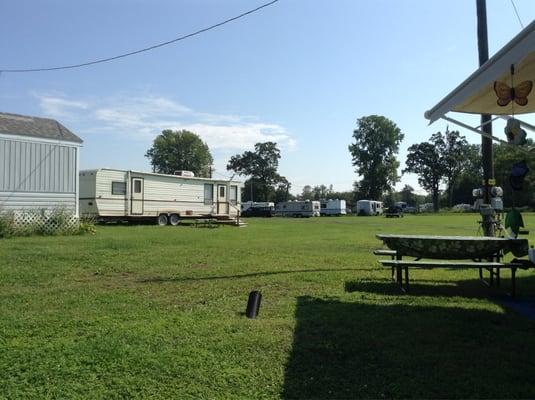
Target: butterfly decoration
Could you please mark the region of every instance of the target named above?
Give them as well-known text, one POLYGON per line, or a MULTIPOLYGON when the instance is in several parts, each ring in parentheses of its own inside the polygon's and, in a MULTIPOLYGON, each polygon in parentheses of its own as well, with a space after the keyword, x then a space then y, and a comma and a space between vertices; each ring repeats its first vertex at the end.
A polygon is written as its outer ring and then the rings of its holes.
POLYGON ((498 98, 497 103, 498 105, 503 107, 508 105, 512 100, 520 106, 524 106, 528 104, 528 97, 533 87, 533 83, 530 79, 522 82, 515 87, 510 87, 506 84, 502 82, 496 81, 494 83, 494 90, 498 98))

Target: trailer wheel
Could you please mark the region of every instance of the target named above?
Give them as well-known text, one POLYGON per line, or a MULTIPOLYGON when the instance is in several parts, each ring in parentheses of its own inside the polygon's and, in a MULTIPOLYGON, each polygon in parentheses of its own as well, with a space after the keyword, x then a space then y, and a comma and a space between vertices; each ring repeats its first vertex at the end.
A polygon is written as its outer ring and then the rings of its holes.
POLYGON ((168 216, 165 214, 160 214, 157 219, 157 221, 158 225, 163 226, 167 225, 168 221, 168 216))
POLYGON ((169 223, 173 226, 177 226, 180 222, 180 218, 178 214, 171 214, 169 218, 169 223))

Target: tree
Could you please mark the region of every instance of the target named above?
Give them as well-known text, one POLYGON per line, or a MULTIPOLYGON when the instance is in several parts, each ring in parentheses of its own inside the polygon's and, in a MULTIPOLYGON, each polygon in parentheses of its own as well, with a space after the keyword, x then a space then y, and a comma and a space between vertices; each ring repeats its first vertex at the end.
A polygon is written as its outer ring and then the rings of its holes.
POLYGON ((445 134, 438 132, 431 136, 430 142, 435 145, 440 156, 439 158, 443 168, 443 178, 446 184, 448 192, 448 203, 449 207, 453 207, 453 191, 459 177, 467 165, 466 153, 468 152, 470 147, 465 137, 461 136, 458 131, 449 131, 447 128, 445 134))
POLYGON ((275 190, 275 195, 274 202, 282 202, 292 200, 294 199, 294 197, 290 192, 291 184, 286 178, 282 177, 281 176, 281 180, 277 185, 277 186, 275 190))
POLYGON ((529 138, 525 147, 514 146, 505 144, 494 144, 493 148, 494 156, 494 166, 496 182, 497 186, 503 187, 504 193, 504 206, 509 207, 528 206, 535 207, 535 160, 532 156, 525 152, 525 148, 532 148, 535 143, 529 138), (530 171, 525 178, 522 190, 513 190, 511 186, 509 178, 512 171, 513 164, 521 161, 525 161, 530 171))
POLYGON ((186 170, 194 172, 196 176, 206 177, 210 177, 210 168, 213 162, 213 159, 207 144, 195 133, 184 130, 175 131, 169 130, 165 130, 154 139, 153 146, 146 152, 145 157, 149 158, 154 172, 169 174, 173 174, 176 170, 186 170))
POLYGON ((301 200, 311 200, 313 199, 313 195, 312 188, 310 185, 305 185, 303 188, 301 195, 299 196, 301 200))
POLYGON ((354 143, 350 144, 348 148, 352 156, 352 162, 361 178, 358 183, 359 193, 361 197, 372 199, 378 199, 382 198, 383 193, 389 190, 399 179, 397 172, 399 165, 396 156, 399 150, 399 146, 404 136, 400 129, 390 120, 382 116, 372 115, 358 119, 356 128, 353 133, 354 143))
POLYGON ((227 170, 233 171, 239 175, 251 177, 245 183, 245 189, 243 192, 243 200, 246 201, 254 199, 258 201, 274 201, 277 185, 281 184, 289 188, 289 183, 286 178, 278 174, 278 163, 281 156, 276 143, 272 142, 256 143, 253 151, 246 151, 240 155, 236 155, 231 157, 227 165, 227 170))
POLYGON ((332 184, 328 187, 322 184, 323 185, 314 186, 312 190, 313 200, 317 200, 326 199, 331 196, 332 190, 332 184))
POLYGON ((462 152, 465 159, 463 169, 453 186, 452 195, 452 204, 471 204, 474 200, 472 193, 472 189, 481 187, 481 183, 483 174, 481 152, 481 146, 478 144, 469 144, 467 148, 462 152))
POLYGON ((410 205, 414 206, 416 203, 416 197, 413 192, 414 192, 414 188, 411 186, 407 184, 406 183, 400 192, 399 191, 401 201, 405 202, 410 205))
POLYGON ((406 164, 406 168, 402 173, 409 172, 419 175, 418 180, 421 186, 431 194, 433 199, 434 210, 438 212, 439 206, 440 184, 444 180, 448 190, 448 205, 452 207, 454 189, 459 179, 463 174, 467 167, 471 166, 474 156, 473 152, 475 148, 470 146, 464 137, 459 134, 459 132, 446 130, 444 134, 438 132, 432 135, 429 141, 409 146, 406 164), (470 158, 466 156, 470 153, 470 158))
POLYGON ((417 174, 419 184, 427 191, 432 194, 433 204, 436 213, 439 209, 439 205, 440 183, 445 173, 444 169, 444 165, 440 160, 440 155, 436 146, 429 142, 423 142, 418 144, 414 144, 409 147, 406 162, 406 167, 402 173, 408 172, 417 174))

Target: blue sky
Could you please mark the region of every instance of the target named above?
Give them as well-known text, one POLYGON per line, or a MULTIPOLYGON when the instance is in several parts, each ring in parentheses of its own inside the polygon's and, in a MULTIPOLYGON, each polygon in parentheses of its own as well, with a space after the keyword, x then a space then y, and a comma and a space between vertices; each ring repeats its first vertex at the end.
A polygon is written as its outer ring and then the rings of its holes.
MULTIPOLYGON (((200 134, 212 149, 217 173, 228 176, 225 166, 229 156, 251 149, 255 142, 270 140, 278 142, 282 151, 280 170, 293 184, 293 192, 300 192, 304 185, 332 184, 336 190, 349 190, 356 177, 347 148, 357 119, 370 114, 380 114, 392 119, 406 135, 399 155, 403 167, 407 148, 412 144, 426 140, 433 132, 447 128, 441 121, 428 127, 423 114, 478 67, 475 0, 422 1, 281 0, 274 5, 245 18, 191 39, 146 53, 104 64, 74 70, 20 74, 3 73, 0 77, 0 111, 56 118, 84 139, 81 168, 105 167, 148 170, 150 166, 144 155, 156 135, 166 128, 188 129, 200 134)), ((70 64, 111 56, 171 39, 221 21, 262 4, 266 0, 137 0, 49 1, 5 0, 0 3, 0 69, 42 67, 70 64)), ((490 55, 492 55, 522 29, 509 0, 487 0, 490 55)), ((531 0, 514 0, 525 27, 535 18, 535 2, 531 0)), ((406 175, 398 187, 407 182, 416 187, 416 176, 406 175)), ((463 131, 471 142, 479 142, 479 137, 463 131)))

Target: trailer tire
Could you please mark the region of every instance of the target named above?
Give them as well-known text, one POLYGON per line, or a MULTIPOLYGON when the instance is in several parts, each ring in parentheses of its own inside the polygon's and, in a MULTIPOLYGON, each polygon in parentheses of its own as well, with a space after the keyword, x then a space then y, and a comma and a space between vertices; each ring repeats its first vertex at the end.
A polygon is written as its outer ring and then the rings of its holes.
POLYGON ((165 214, 160 214, 157 219, 157 224, 161 226, 163 226, 167 225, 168 221, 168 216, 165 214))
POLYGON ((175 226, 179 225, 181 221, 180 222, 180 218, 178 214, 171 214, 169 218, 169 221, 170 225, 175 226))

